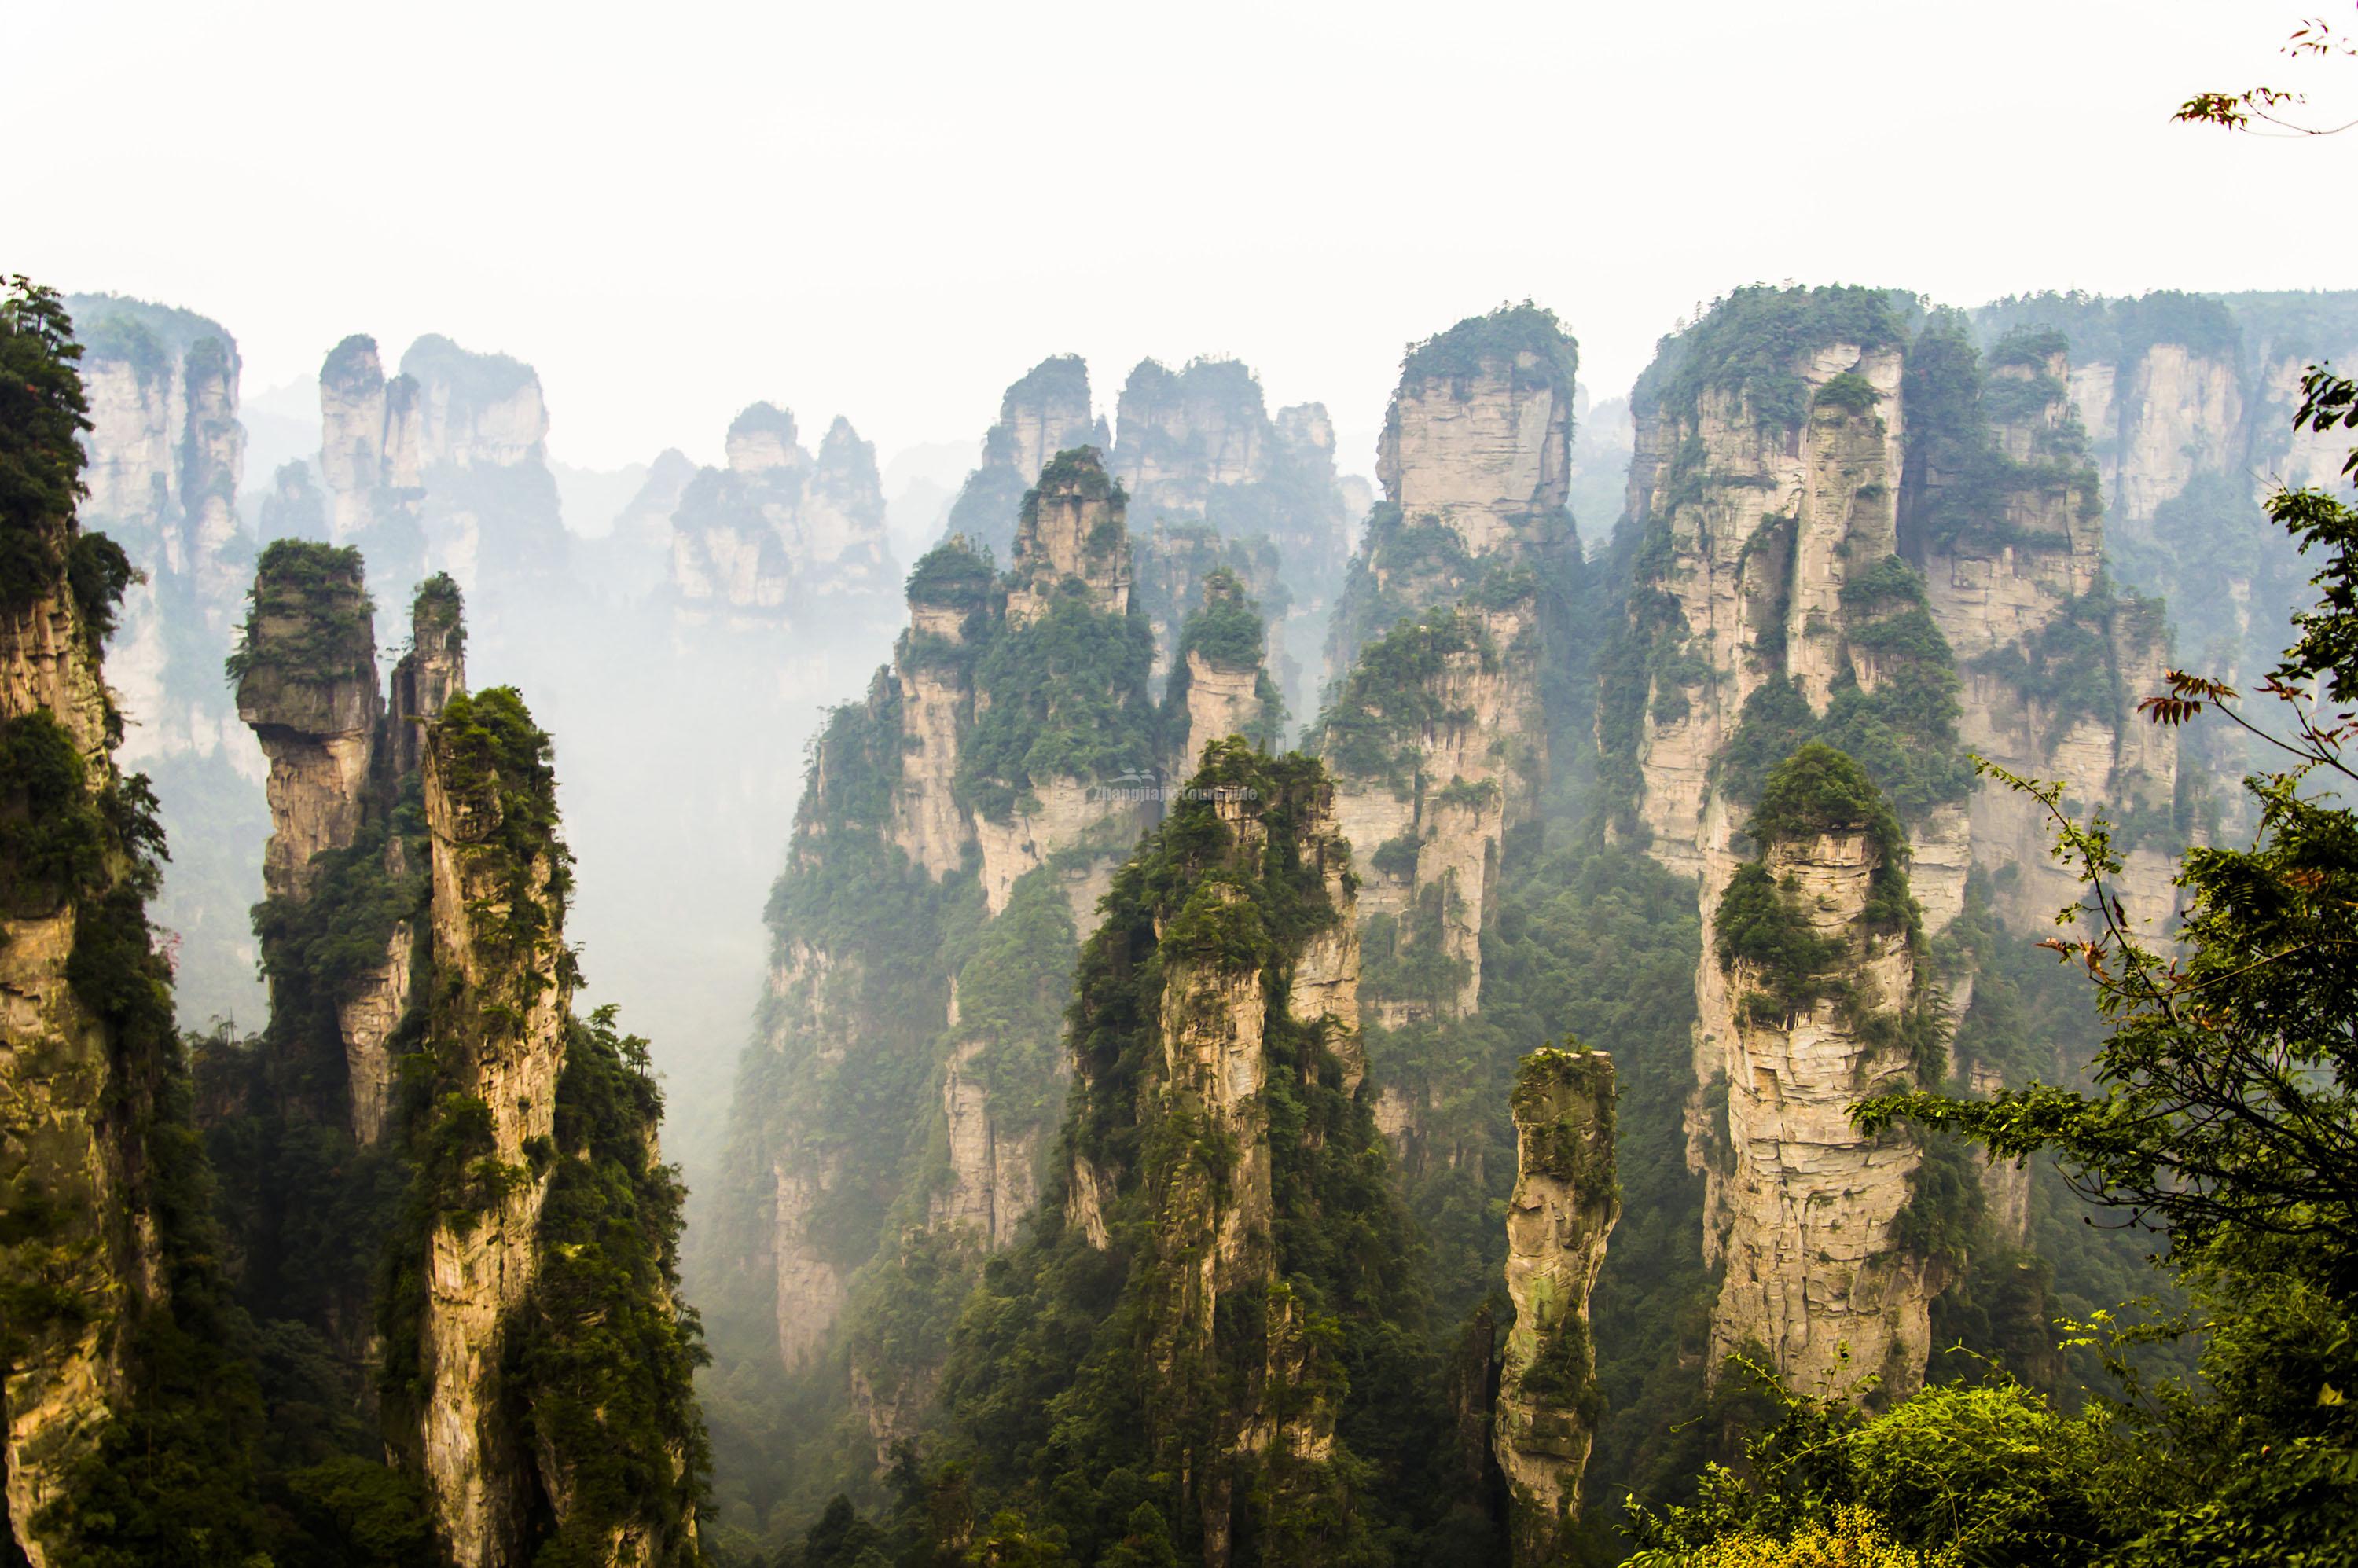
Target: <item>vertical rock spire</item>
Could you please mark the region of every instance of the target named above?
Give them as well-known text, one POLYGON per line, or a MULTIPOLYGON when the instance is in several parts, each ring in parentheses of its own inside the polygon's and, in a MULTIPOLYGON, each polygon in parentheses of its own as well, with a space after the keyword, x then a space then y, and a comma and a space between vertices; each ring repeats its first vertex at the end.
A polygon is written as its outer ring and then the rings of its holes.
POLYGON ((1495 1453, 1508 1483, 1510 1539, 1517 1568, 1561 1563, 1569 1528, 1580 1516, 1582 1478, 1601 1413, 1587 1307, 1620 1206, 1615 1156, 1616 1092, 1613 1062, 1603 1053, 1545 1048, 1524 1058, 1511 1098, 1517 1138, 1517 1179, 1508 1207, 1506 1282, 1516 1317, 1507 1343, 1497 1407, 1495 1453))

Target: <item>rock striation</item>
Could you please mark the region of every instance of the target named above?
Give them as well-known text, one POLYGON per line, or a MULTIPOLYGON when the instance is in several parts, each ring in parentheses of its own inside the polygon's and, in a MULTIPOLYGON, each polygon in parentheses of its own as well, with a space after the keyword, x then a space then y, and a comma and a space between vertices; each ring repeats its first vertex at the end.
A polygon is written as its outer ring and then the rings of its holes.
POLYGON ((1620 1206, 1616 1171, 1616 1090, 1612 1061, 1602 1053, 1547 1048, 1523 1059, 1511 1099, 1517 1139, 1517 1176, 1507 1216, 1506 1286, 1516 1314, 1505 1349, 1494 1426, 1496 1456, 1508 1486, 1510 1540, 1516 1564, 1540 1565, 1562 1562, 1569 1529, 1580 1517, 1581 1483, 1601 1410, 1587 1307, 1620 1206))
POLYGON ((872 449, 839 416, 829 428, 816 457, 800 445, 792 414, 763 402, 745 409, 731 426, 727 441, 728 468, 703 470, 685 487, 671 515, 671 587, 676 602, 691 619, 716 618, 732 625, 783 624, 801 613, 819 613, 837 602, 881 594, 893 569, 885 535, 885 507, 872 449))
MULTIPOLYGON (((2158 924, 2171 913, 2165 859, 2177 786, 2173 735, 2137 722, 2134 702, 2158 677, 2168 638, 2158 607, 2120 592, 2105 578, 2102 506, 2064 392, 2069 368, 2058 341, 2010 337, 1984 359, 1954 312, 1916 319, 1872 289, 1741 289, 1666 348, 1639 384, 1628 515, 1642 530, 1628 631, 1602 692, 1598 731, 1621 828, 1699 887, 1707 953, 1697 975, 1696 1098, 1689 1113, 1690 1163, 1706 1174, 1707 1256, 1727 1259, 1714 1345, 1761 1344, 1790 1379, 1833 1379, 1841 1353, 1897 1388, 1921 1377, 1927 1303, 1946 1274, 1887 1245, 1918 1155, 1910 1149, 1859 1146, 1844 1108, 1876 1083, 1927 1067, 1888 1046, 1886 1024, 1850 1017, 1862 996, 1910 1018, 1920 956, 1817 931, 1854 1000, 1772 1022, 1754 1016, 1724 958, 1728 890, 1753 875, 1736 843, 1777 764, 1816 742, 1855 757, 1889 801, 1894 827, 1871 855, 1851 841, 1765 848, 1773 881, 1809 883, 1823 923, 1855 917, 1877 871, 1905 859, 1924 929, 1940 932, 1966 907, 1969 872, 1982 870, 2002 916, 2020 928, 2043 924, 2079 890, 2052 868, 2036 803, 1971 775, 1968 749, 2026 776, 2071 779, 2075 798, 2105 806, 2146 832, 2122 888, 2139 918, 2158 924), (1812 1277, 1812 1258, 1842 1277, 1812 1277)), ((1962 973, 1942 977, 1960 1008, 1972 989, 1962 973)))
POLYGON ((220 682, 220 662, 229 650, 253 551, 235 509, 246 444, 239 415, 240 359, 234 338, 218 323, 196 313, 116 296, 92 294, 66 300, 84 352, 80 366, 92 426, 82 436, 89 493, 80 508, 84 524, 117 541, 143 577, 126 588, 106 665, 125 721, 120 760, 153 776, 177 849, 153 913, 178 937, 177 990, 187 1017, 238 1016, 258 1004, 245 909, 253 903, 252 865, 265 824, 259 787, 266 766, 220 682))
POLYGON ((1792 1385, 1856 1398, 1872 1386, 1901 1398, 1920 1382, 1931 1346, 1929 1303, 1946 1282, 1942 1267, 1913 1247, 1908 1220, 1922 1151, 1904 1133, 1865 1137, 1850 1123, 1849 1109, 1860 1098, 1941 1079, 1946 1068, 1923 966, 1921 925, 1907 886, 1904 838, 1862 769, 1843 754, 1813 741, 1772 773, 1748 828, 1761 853, 1737 869, 1714 912, 1711 951, 1698 984, 1698 1079, 1704 1084, 1705 1258, 1725 1270, 1712 1329, 1714 1358, 1757 1346, 1792 1385))
MULTIPOLYGON (((0 294, 0 361, 7 365, 8 481, 0 503, 0 1275, 7 1357, 0 1457, 0 1555, 28 1567, 258 1554, 264 1535, 250 1455, 265 1438, 248 1326, 231 1304, 220 1245, 207 1212, 215 1195, 189 1108, 196 1098, 175 1021, 170 937, 149 922, 167 849, 154 790, 116 761, 126 730, 101 660, 109 635, 127 630, 125 595, 139 571, 127 550, 80 517, 90 427, 75 338, 78 318, 101 342, 128 330, 21 278, 0 294)), ((199 343, 170 362, 195 406, 186 429, 192 447, 207 441, 206 387, 226 387, 199 343)), ((154 491, 150 520, 179 514, 200 525, 181 545, 206 550, 200 488, 154 491)), ((182 588, 201 579, 202 556, 184 553, 174 573, 182 588)), ((183 449, 182 479, 221 457, 183 449)), ((139 307, 158 331, 195 319, 139 307)))
POLYGON ((1469 1014, 1480 1000, 1480 939, 1496 891, 1505 832, 1528 816, 1546 771, 1547 732, 1539 690, 1543 645, 1539 582, 1575 548, 1565 501, 1576 351, 1551 314, 1527 305, 1469 319, 1408 351, 1379 462, 1387 497, 1373 512, 1334 628, 1339 684, 1311 741, 1336 773, 1339 818, 1363 869, 1361 907, 1369 918, 1368 993, 1385 1027, 1469 1014))
POLYGON ((1283 702, 1266 668, 1267 629, 1257 604, 1233 573, 1220 568, 1203 579, 1201 608, 1184 624, 1165 697, 1163 728, 1176 744, 1164 771, 1173 779, 1188 775, 1211 743, 1237 735, 1265 751, 1274 751, 1282 726, 1283 702))

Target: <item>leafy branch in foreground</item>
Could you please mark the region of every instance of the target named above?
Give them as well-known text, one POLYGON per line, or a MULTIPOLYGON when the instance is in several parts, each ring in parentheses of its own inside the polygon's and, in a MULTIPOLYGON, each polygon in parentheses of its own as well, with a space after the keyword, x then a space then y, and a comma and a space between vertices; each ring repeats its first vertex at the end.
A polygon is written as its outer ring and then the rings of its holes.
MULTIPOLYGON (((2358 126, 2358 119, 2333 125, 2307 125, 2276 112, 2308 103, 2305 93, 2261 86, 2236 92, 2201 92, 2188 99, 2171 117, 2175 123, 2215 124, 2233 131, 2251 131, 2255 119, 2278 128, 2277 135, 2330 135, 2358 126)), ((2281 51, 2291 58, 2358 55, 2358 46, 2322 18, 2309 18, 2293 33, 2281 51)))

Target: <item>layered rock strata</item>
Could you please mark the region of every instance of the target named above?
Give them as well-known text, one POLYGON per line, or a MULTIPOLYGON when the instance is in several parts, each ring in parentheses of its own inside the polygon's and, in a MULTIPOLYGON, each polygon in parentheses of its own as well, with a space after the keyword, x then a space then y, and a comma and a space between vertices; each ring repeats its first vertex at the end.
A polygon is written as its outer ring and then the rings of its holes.
POLYGON ((1931 1348, 1929 1302, 1947 1283, 1942 1269, 1909 1250, 1902 1229, 1922 1151, 1904 1133, 1862 1136, 1849 1110, 1862 1098, 1937 1078, 1942 1070, 1898 827, 1854 762, 1812 744, 1773 774, 1750 827, 1762 854, 1742 867, 1715 907, 1714 942, 1698 981, 1697 1072, 1704 1092, 1705 1259, 1725 1271, 1711 1328, 1714 1360, 1758 1346, 1792 1386, 1855 1399, 1871 1387, 1900 1398, 1920 1382, 1931 1348))
POLYGON ((1615 1162, 1616 1091, 1612 1061, 1601 1053, 1548 1048, 1526 1057, 1519 1071, 1511 1104, 1517 1137, 1517 1179, 1508 1207, 1505 1280, 1516 1316, 1505 1349, 1495 1421, 1495 1454, 1507 1481, 1513 1562, 1532 1566, 1561 1562, 1569 1528, 1580 1517, 1582 1476, 1594 1441, 1598 1406, 1587 1306, 1620 1206, 1615 1162))
POLYGON ((1388 416, 1379 463, 1387 499, 1373 513, 1338 615, 1331 650, 1341 682, 1313 741, 1336 773, 1339 816, 1365 878, 1360 903, 1385 952, 1370 951, 1369 989, 1385 1026, 1468 1014, 1480 1001, 1480 939, 1495 896, 1505 831, 1527 816, 1547 769, 1539 585, 1576 548, 1565 508, 1576 352, 1550 313, 1525 306, 1471 319, 1410 349, 1388 416))
MULTIPOLYGON (((1952 312, 1911 328, 1887 298, 1870 290, 1741 290, 1667 349, 1639 386, 1628 515, 1644 532, 1627 643, 1599 713, 1604 751, 1630 758, 1627 824, 1667 868, 1697 878, 1709 948, 1743 856, 1736 842, 1771 766, 1812 741, 1850 750, 1889 795, 1925 929, 1939 932, 1963 910, 1969 871, 1991 870, 2004 915, 2021 927, 2043 923, 2080 891, 2048 858, 2049 829, 2033 801, 1970 773, 1969 749, 2028 777, 2070 779, 2073 799, 2138 817, 2149 832, 2122 887, 2137 917, 2158 925, 2169 911, 2163 856, 2175 779, 2172 736, 2137 722, 2134 708, 2166 637, 2157 609, 2117 595, 2104 580, 2102 513, 2068 406, 2059 345, 2010 340, 1985 365, 1952 312)), ((1790 1378, 1831 1379, 1837 1345, 1890 1380, 1920 1377, 1926 1302, 1942 1277, 1875 1250, 1906 1196, 1912 1151, 1856 1149, 1841 1113, 1872 1078, 1902 1070, 1823 1017, 1773 1027, 1749 1021, 1725 968, 1708 956, 1698 971, 1697 1098, 1690 1113, 1690 1162, 1706 1173, 1709 1254, 1735 1246, 1714 1333, 1722 1347, 1758 1338, 1790 1378), (1805 1253, 1837 1260, 1844 1281, 1806 1281, 1805 1253), (1795 1200, 1774 1172, 1832 1175, 1795 1200), (1733 1154, 1714 1105, 1730 1096, 1733 1154)), ((1916 978, 1874 972, 1893 960, 1861 946, 1851 984, 1898 1007, 1916 978)), ((1957 1007, 1971 994, 1969 974, 1943 976, 1957 1007)))

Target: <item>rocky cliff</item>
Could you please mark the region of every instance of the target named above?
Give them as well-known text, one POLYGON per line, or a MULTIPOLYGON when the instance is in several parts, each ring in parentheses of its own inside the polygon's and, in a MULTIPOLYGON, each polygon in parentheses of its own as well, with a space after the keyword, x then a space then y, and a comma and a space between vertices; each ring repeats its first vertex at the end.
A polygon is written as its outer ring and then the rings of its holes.
POLYGON ((816 458, 800 445, 793 415, 767 404, 755 404, 740 415, 728 432, 726 470, 704 470, 685 488, 671 516, 671 587, 676 601, 692 618, 719 618, 732 624, 784 623, 799 616, 816 616, 843 599, 867 599, 882 592, 892 570, 885 533, 884 504, 873 451, 840 416, 830 426, 816 458))
POLYGON ((1117 403, 1116 440, 1107 466, 1130 496, 1132 521, 1153 527, 1203 524, 1228 540, 1265 539, 1274 546, 1305 609, 1323 608, 1337 589, 1352 544, 1351 524, 1336 479, 1333 424, 1322 404, 1306 404, 1269 411, 1257 376, 1234 360, 1197 359, 1174 373, 1151 358, 1133 369, 1117 403))
POLYGON ((100 663, 135 569, 123 548, 76 518, 88 427, 70 317, 58 296, 18 281, 0 301, 0 421, 7 430, 10 478, 0 512, 0 1284, 7 1297, 5 1459, 0 1519, 11 1560, 33 1565, 198 1555, 215 1523, 214 1547, 242 1555, 257 1547, 246 1454, 254 1381, 234 1357, 242 1324, 222 1309, 214 1240, 202 1211, 207 1181, 188 1125, 186 1072, 171 1014, 170 968, 145 908, 158 883, 164 840, 146 779, 120 773, 114 757, 124 730, 100 663))
POLYGON ((1516 1314, 1500 1375, 1495 1429, 1497 1460, 1507 1480, 1513 1561, 1520 1566, 1562 1562, 1568 1529, 1581 1515, 1581 1483, 1600 1414, 1588 1303, 1621 1203, 1616 1173, 1616 1090, 1611 1058, 1585 1050, 1544 1049, 1526 1057, 1518 1073, 1512 1105, 1517 1139, 1517 1176, 1507 1217, 1506 1286, 1516 1314))
POLYGON ((1526 304, 1465 321, 1407 350, 1379 447, 1377 473, 1383 490, 1350 568, 1327 649, 1329 679, 1345 676, 1361 646, 1407 615, 1454 601, 1486 570, 1496 566, 1551 567, 1573 543, 1567 497, 1577 352, 1551 313, 1526 304))
MULTIPOLYGON (((1965 908, 1969 871, 1983 868, 2001 914, 2022 928, 2044 924, 2077 890, 2051 867, 2036 804, 1970 773, 1968 748, 2028 776, 2071 779, 2074 798, 2104 806, 2145 835, 2124 887, 2140 919, 2169 914, 2164 845, 2175 841, 2175 743, 2134 714, 2167 646, 2159 611, 2107 586, 2096 484, 2063 394, 2068 367, 2056 342, 2009 338, 1984 362, 1953 312, 1919 321, 1871 289, 1739 289, 1666 349, 1639 385, 1628 514, 1641 533, 1624 643, 1608 661, 1598 730, 1621 823, 1665 867, 1698 880, 1707 944, 1724 950, 1727 891, 1747 876, 1736 840, 1774 767, 1812 741, 1841 749, 1874 779, 1894 813, 1886 861, 1906 856, 1924 928, 1939 933, 1965 908)), ((1920 1262, 1877 1260, 1908 1190, 1912 1151, 1848 1148, 1841 1110, 1869 1079, 1909 1069, 1869 1033, 1852 1038, 1839 1020, 1752 1022, 1725 963, 1705 958, 1697 976, 1697 1099, 1690 1113, 1690 1160, 1707 1174, 1708 1255, 1732 1249, 1714 1334, 1722 1347, 1756 1338, 1790 1377, 1831 1378, 1837 1344, 1889 1380, 1920 1378, 1928 1299, 1946 1280, 1920 1262), (1804 1255, 1840 1260, 1841 1283, 1784 1277, 1804 1255), (1792 1200, 1793 1173, 1815 1182, 1833 1170, 1844 1189, 1792 1200), (1843 1232, 1836 1247, 1810 1240, 1824 1226, 1843 1232), (1714 1107, 1728 1095, 1727 1135, 1714 1107)), ((1821 914, 1855 905, 1871 871, 1846 843, 1769 852, 1774 879, 1830 880, 1821 914)), ((1917 976, 1879 949, 1851 943, 1847 985, 1905 1013, 1917 976)), ((1970 973, 1943 976, 1960 1008, 1971 995, 1970 973)))
POLYGON ((1311 741, 1335 770, 1340 819, 1363 869, 1361 907, 1369 918, 1369 993, 1386 1027, 1472 1012, 1480 998, 1480 939, 1497 885, 1505 831, 1528 816, 1546 770, 1548 731, 1541 703, 1542 583, 1556 584, 1577 551, 1564 502, 1576 350, 1549 313, 1526 306, 1465 321, 1409 351, 1387 422, 1379 465, 1387 497, 1371 516, 1334 628, 1337 684, 1311 741))
POLYGON ((550 1552, 611 1565, 698 1562, 696 1508, 704 1441, 688 1385, 696 1333, 677 1306, 674 1256, 682 1192, 655 1149, 661 1098, 647 1073, 645 1042, 618 1035, 607 1009, 585 1024, 569 1012, 578 973, 562 929, 571 862, 558 832, 549 742, 512 688, 451 696, 425 730, 420 783, 428 887, 414 992, 431 1090, 401 1131, 412 1176, 377 1316, 384 1345, 380 1390, 389 1448, 423 1486, 436 1541, 453 1563, 506 1568, 550 1552))
POLYGON ((1283 702, 1264 665, 1268 634, 1259 606, 1233 573, 1218 568, 1202 580, 1202 606, 1184 622, 1164 699, 1163 730, 1174 744, 1164 773, 1174 780, 1190 774, 1210 743, 1238 735, 1264 751, 1274 751, 1283 728, 1283 702))
POLYGON ((1049 460, 1059 452, 1092 444, 1101 450, 1110 444, 1101 421, 1094 419, 1086 364, 1077 354, 1046 358, 1005 390, 997 421, 985 434, 977 468, 968 474, 952 507, 946 530, 1002 558, 1011 551, 1023 498, 1049 460))
POLYGON ((363 548, 387 585, 417 580, 426 571, 427 546, 420 515, 425 486, 421 392, 416 378, 404 374, 386 380, 374 339, 357 333, 341 341, 327 354, 319 374, 322 432, 319 463, 327 491, 330 542, 363 548))
POLYGON ((1117 875, 1103 924, 1083 950, 1069 1038, 1077 1084, 1066 1121, 1065 1168, 1038 1228, 978 1296, 994 1326, 959 1347, 957 1417, 983 1423, 1019 1379, 1085 1423, 1089 1440, 1063 1449, 1033 1445, 1027 1432, 1047 1418, 1037 1396, 1010 1409, 1022 1428, 979 1451, 977 1483, 1110 1500, 1148 1466, 1175 1481, 1104 1515, 1108 1539, 1166 1540, 1186 1562, 1310 1563, 1347 1557, 1380 1519, 1419 1504, 1383 1493, 1389 1459, 1363 1460, 1344 1435, 1388 1356, 1385 1338, 1416 1322, 1417 1303, 1378 1263, 1404 1236, 1376 1130, 1352 1093, 1362 1067, 1347 1011, 1355 975, 1314 955, 1352 927, 1347 860, 1321 768, 1303 757, 1267 758, 1234 740, 1212 746, 1171 816, 1117 875), (1348 1259, 1313 1239, 1345 1227, 1357 1237, 1348 1259))
MULTIPOLYGON (((565 577, 569 543, 546 449, 548 417, 538 376, 531 367, 505 355, 471 351, 444 337, 429 333, 415 341, 402 357, 400 376, 387 389, 388 421, 415 419, 423 496, 418 511, 427 571, 447 574, 486 606, 499 609, 565 577), (396 390, 404 381, 416 385, 414 412, 403 407, 396 390)), ((405 477, 395 461, 398 447, 387 440, 387 479, 397 485, 405 477)))
POLYGON ((265 765, 219 682, 220 660, 228 651, 254 548, 234 511, 245 446, 238 414, 240 360, 234 338, 218 323, 195 313, 112 295, 75 296, 67 301, 84 351, 80 365, 92 424, 81 438, 88 460, 82 521, 119 542, 144 577, 126 589, 107 670, 126 719, 121 760, 155 776, 178 847, 154 914, 178 938, 178 1000, 191 1020, 254 1011, 254 953, 244 912, 253 901, 254 852, 266 826, 260 789, 265 765))
POLYGON ((1910 1210, 1922 1152, 1905 1135, 1861 1136, 1848 1110, 1862 1097, 1946 1077, 1938 1016, 1930 1000, 1920 916, 1908 888, 1905 835, 1863 769, 1842 753, 1812 741, 1771 772, 1746 830, 1760 851, 1735 870, 1712 914, 1713 949, 1698 979, 1697 1077, 1704 1087, 1699 1140, 1706 1178, 1704 1250, 1725 1272, 1712 1327, 1714 1357, 1759 1347, 1791 1385, 1854 1398, 1877 1386, 1897 1398, 1920 1383, 1930 1350, 1929 1302, 1946 1283, 1940 1267, 1913 1246, 1910 1210))
MULTIPOLYGON (((2201 296, 2162 291, 2132 300, 2039 294, 2000 302, 1974 312, 1983 346, 1996 356, 2007 337, 2048 342, 2067 393, 2062 402, 2084 434, 2093 482, 2105 516, 2105 557, 2116 582, 2170 602, 2178 633, 2177 662, 2249 689, 2273 663, 2288 616, 2306 601, 2309 574, 2291 541, 2268 522, 2261 503, 2277 483, 2338 485, 2342 453, 2330 438, 2290 428, 2307 366, 2346 359, 2358 345, 2358 296, 2343 293, 2201 296)), ((2211 765, 2226 781, 2253 765, 2239 743, 2211 765)), ((2218 799, 2233 819, 2241 808, 2238 791, 2221 789, 2218 799)))

